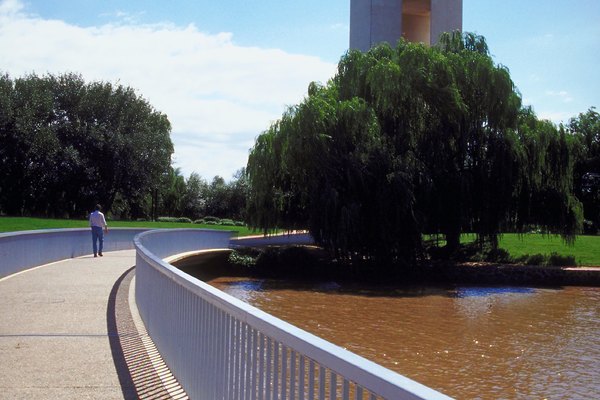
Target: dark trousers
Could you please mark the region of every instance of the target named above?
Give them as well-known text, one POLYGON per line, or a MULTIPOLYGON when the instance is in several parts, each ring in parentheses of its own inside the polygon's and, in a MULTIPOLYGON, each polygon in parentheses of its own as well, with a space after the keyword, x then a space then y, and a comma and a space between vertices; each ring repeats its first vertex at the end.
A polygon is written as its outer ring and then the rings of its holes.
POLYGON ((94 255, 99 254, 97 253, 102 253, 103 249, 103 239, 104 233, 102 228, 97 226, 93 226, 91 227, 92 231, 93 251, 94 255))

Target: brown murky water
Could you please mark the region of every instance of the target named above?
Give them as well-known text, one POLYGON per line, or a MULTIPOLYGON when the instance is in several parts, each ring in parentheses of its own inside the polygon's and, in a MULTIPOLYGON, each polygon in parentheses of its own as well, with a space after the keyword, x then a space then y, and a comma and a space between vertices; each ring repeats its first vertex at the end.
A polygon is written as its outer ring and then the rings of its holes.
POLYGON ((423 287, 400 289, 367 289, 334 283, 289 284, 282 281, 222 277, 208 281, 214 286, 267 312, 373 361, 453 397, 466 399, 600 399, 600 288, 572 287, 553 289, 510 287, 464 287, 442 288, 423 287))

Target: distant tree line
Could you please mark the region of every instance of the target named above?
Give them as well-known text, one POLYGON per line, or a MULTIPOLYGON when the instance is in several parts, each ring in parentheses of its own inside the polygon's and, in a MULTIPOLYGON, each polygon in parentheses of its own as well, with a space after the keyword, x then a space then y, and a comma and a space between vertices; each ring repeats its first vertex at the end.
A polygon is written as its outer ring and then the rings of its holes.
POLYGON ((155 214, 154 220, 158 216, 186 217, 193 221, 207 217, 226 218, 242 221, 246 218, 246 195, 248 190, 246 176, 244 167, 237 171, 229 182, 225 181, 223 177, 217 175, 209 182, 194 172, 186 179, 181 175, 180 170, 171 168, 168 173, 162 180, 157 192, 156 204, 158 204, 159 209, 155 214))
POLYGON ((240 172, 234 181, 227 183, 220 177, 215 177, 210 184, 194 173, 187 180, 171 164, 173 146, 170 136, 171 126, 167 116, 156 110, 131 88, 104 82, 85 83, 81 76, 73 74, 37 76, 33 74, 14 79, 7 75, 0 75, 0 214, 76 218, 84 218, 96 203, 100 203, 110 217, 129 219, 154 219, 162 215, 185 216, 193 219, 208 215, 241 219, 245 205, 244 173, 240 172))
POLYGON ((247 169, 249 183, 248 218, 253 226, 266 230, 276 228, 308 228, 317 241, 341 260, 370 260, 385 261, 381 265, 413 265, 424 256, 424 234, 440 235, 446 240, 444 250, 450 255, 458 249, 460 236, 463 232, 476 232, 480 242, 496 247, 500 233, 508 231, 525 232, 533 227, 544 232, 559 233, 569 242, 582 230, 584 213, 591 221, 598 222, 598 148, 599 138, 598 115, 593 108, 576 118, 566 128, 538 119, 530 108, 522 106, 520 96, 506 68, 493 62, 484 38, 475 34, 445 34, 436 48, 401 41, 395 49, 383 44, 365 53, 350 51, 341 59, 336 76, 325 85, 311 84, 305 101, 288 109, 283 116, 258 138, 250 154, 247 169))

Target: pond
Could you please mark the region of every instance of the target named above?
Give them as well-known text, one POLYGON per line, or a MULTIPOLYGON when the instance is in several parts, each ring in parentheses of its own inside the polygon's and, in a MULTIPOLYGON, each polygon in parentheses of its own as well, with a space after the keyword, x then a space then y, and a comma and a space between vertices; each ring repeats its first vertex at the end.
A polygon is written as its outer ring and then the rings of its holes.
POLYGON ((399 373, 453 397, 469 399, 527 398, 552 399, 558 398, 581 399, 600 398, 600 288, 582 287, 547 288, 505 287, 409 287, 397 288, 367 287, 333 282, 305 283, 232 277, 218 277, 207 281, 212 285, 271 314, 399 373))

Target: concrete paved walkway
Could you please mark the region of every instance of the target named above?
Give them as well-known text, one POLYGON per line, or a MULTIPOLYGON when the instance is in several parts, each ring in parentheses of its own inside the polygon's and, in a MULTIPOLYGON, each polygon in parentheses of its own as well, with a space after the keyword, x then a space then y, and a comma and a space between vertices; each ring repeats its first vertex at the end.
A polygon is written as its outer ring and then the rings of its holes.
POLYGON ((133 297, 135 252, 130 250, 107 253, 102 257, 87 256, 46 265, 0 279, 0 399, 183 399, 188 398, 165 366, 141 323, 133 297))

